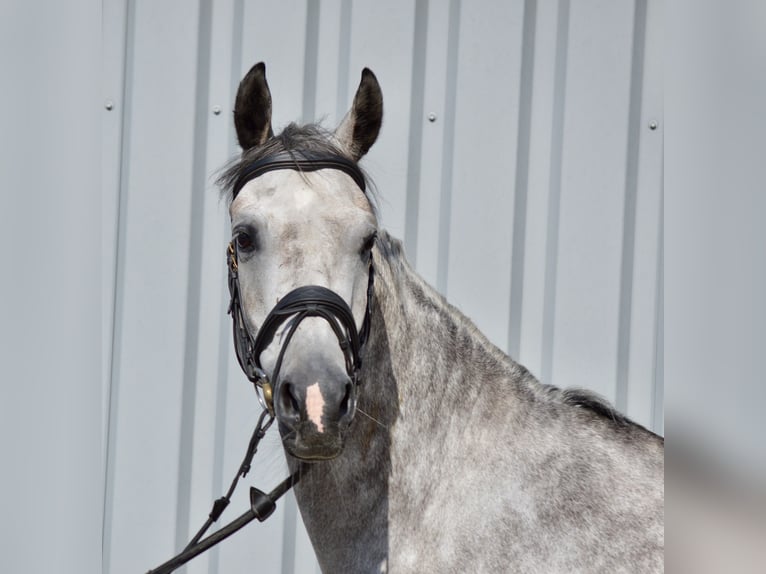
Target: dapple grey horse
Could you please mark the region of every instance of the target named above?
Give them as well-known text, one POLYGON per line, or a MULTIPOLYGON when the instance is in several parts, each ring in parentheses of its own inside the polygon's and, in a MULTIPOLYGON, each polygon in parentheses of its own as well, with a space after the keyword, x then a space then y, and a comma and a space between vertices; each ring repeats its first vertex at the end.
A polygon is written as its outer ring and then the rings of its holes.
POLYGON ((406 261, 401 244, 378 227, 375 209, 354 166, 376 141, 382 120, 382 93, 374 74, 365 68, 351 109, 334 132, 291 124, 275 137, 271 125, 271 97, 262 62, 253 67, 240 84, 233 116, 242 153, 221 175, 220 185, 229 192, 233 239, 236 244, 243 315, 249 332, 257 333, 273 306, 291 290, 310 284, 329 289, 345 301, 359 330, 369 315, 359 384, 354 381, 329 319, 312 315, 298 324, 284 322, 260 357, 267 378, 280 366, 273 388, 273 404, 289 467, 302 473, 295 495, 323 573, 384 572, 518 572, 541 573, 604 572, 660 572, 663 568, 664 526, 664 441, 587 391, 559 389, 539 381, 490 342, 471 321, 419 277, 406 261), (341 158, 326 165, 276 165, 249 179, 252 167, 273 157, 341 158))

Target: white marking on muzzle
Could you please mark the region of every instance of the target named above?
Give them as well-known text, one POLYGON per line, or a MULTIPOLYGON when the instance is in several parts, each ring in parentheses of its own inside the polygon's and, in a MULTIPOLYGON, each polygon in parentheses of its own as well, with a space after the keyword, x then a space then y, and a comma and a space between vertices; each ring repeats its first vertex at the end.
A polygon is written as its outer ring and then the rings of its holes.
POLYGON ((322 396, 319 383, 317 382, 307 388, 306 401, 306 407, 308 419, 316 425, 318 432, 322 433, 324 429, 322 421, 322 415, 324 404, 324 400, 322 396))

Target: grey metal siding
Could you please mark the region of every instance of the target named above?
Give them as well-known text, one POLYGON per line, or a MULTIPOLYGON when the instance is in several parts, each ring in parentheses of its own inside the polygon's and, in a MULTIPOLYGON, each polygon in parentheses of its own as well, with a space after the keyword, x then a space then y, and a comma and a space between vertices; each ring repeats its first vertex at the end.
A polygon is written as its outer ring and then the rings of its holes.
MULTIPOLYGON (((230 117, 237 82, 253 62, 265 60, 273 95, 275 127, 320 118, 333 127, 347 109, 364 65, 374 70, 384 90, 385 114, 382 136, 363 163, 379 187, 383 226, 402 238, 418 270, 473 319, 490 338, 548 383, 593 388, 643 424, 662 430, 662 379, 656 356, 661 329, 662 80, 660 2, 599 0, 555 2, 458 0, 330 1, 116 0, 104 6, 105 97, 115 102, 104 123, 105 346, 113 351, 106 363, 107 486, 105 524, 105 572, 143 572, 180 548, 224 489, 243 453, 259 407, 233 357, 229 337, 223 251, 228 233, 226 210, 212 184, 215 172, 236 150, 230 117)), ((314 572, 316 567, 293 500, 288 500, 266 524, 252 526, 188 567, 189 572, 257 572, 314 572)), ((248 481, 268 488, 286 472, 277 436, 272 432, 248 481)), ((230 505, 232 514, 247 506, 244 488, 230 505)))
POLYGON ((0 265, 0 508, 4 517, 0 529, 0 569, 4 572, 96 572, 100 570, 103 488, 101 366, 101 318, 99 264, 101 255, 100 150, 100 14, 97 0, 70 2, 0 2, 0 265))

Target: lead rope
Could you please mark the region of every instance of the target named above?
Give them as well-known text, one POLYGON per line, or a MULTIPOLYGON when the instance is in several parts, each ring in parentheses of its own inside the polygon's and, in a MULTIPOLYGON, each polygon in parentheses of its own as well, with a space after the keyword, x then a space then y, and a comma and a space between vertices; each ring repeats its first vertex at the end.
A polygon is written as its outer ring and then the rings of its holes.
POLYGON ((263 522, 275 511, 277 500, 299 481, 301 468, 283 481, 268 494, 254 487, 250 486, 250 498, 251 508, 227 525, 205 538, 201 539, 213 523, 216 522, 228 505, 240 478, 246 476, 251 468, 252 460, 257 450, 258 444, 274 421, 274 416, 264 409, 259 418, 250 441, 244 458, 226 494, 215 501, 206 521, 182 552, 154 569, 147 572, 147 574, 169 574, 190 560, 233 534, 255 519, 263 522))

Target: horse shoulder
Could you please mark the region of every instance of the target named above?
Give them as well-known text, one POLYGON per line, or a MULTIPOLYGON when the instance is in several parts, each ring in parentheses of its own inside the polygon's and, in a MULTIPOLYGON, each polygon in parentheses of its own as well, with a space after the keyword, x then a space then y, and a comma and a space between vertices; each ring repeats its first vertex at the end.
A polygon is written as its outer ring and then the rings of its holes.
POLYGON ((501 375, 488 373, 479 376, 482 388, 463 392, 469 403, 452 413, 442 407, 443 424, 426 426, 420 420, 404 421, 391 447, 394 458, 389 515, 392 559, 398 571, 422 571, 424 562, 439 570, 499 571, 512 565, 520 571, 618 571, 625 563, 645 565, 648 572, 661 567, 663 538, 662 463, 662 439, 616 413, 596 397, 583 392, 550 390, 535 382, 523 368, 513 365, 501 375), (412 444, 412 433, 430 433, 439 448, 425 452, 412 444))

